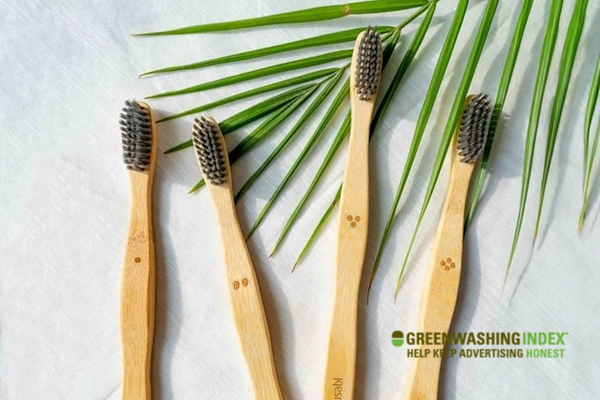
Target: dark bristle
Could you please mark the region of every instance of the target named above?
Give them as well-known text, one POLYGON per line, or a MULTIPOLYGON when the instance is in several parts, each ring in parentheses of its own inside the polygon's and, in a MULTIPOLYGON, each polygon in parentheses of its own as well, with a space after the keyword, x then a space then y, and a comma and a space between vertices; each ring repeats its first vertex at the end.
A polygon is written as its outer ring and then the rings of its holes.
POLYGON ((459 131, 457 148, 459 156, 461 157, 460 161, 466 163, 471 163, 476 161, 481 154, 486 141, 489 128, 489 122, 491 113, 490 100, 488 95, 484 94, 478 94, 470 101, 464 111, 459 131))
POLYGON ((219 127, 205 117, 199 119, 195 119, 193 127, 192 137, 193 143, 200 165, 201 169, 206 180, 215 185, 219 185, 226 182, 227 173, 221 140, 219 137, 220 133, 219 127))
POLYGON ((135 101, 125 101, 125 105, 120 116, 120 122, 123 150, 123 159, 128 169, 136 171, 144 171, 149 167, 151 159, 152 141, 152 130, 150 116, 147 110, 135 101))
POLYGON ((380 79, 382 59, 382 43, 381 38, 376 29, 369 27, 366 31, 362 38, 356 56, 356 65, 355 88, 356 92, 359 96, 360 100, 370 100, 376 97, 380 79))

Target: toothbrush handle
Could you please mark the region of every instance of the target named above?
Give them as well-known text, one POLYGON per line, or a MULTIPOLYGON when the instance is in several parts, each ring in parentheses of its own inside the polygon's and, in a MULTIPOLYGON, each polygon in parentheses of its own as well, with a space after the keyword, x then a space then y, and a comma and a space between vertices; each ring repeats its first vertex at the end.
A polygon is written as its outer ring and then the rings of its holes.
POLYGON ((353 399, 355 376, 357 341, 357 314, 360 283, 366 249, 369 222, 368 207, 369 186, 368 153, 369 127, 371 116, 369 107, 361 104, 352 109, 356 112, 353 117, 348 156, 344 177, 340 206, 334 304, 330 333, 324 383, 324 399, 353 399))
MULTIPOLYGON (((418 332, 448 332, 450 327, 455 307, 460 281, 462 265, 463 236, 465 203, 470 179, 473 169, 473 164, 462 163, 456 158, 453 162, 451 180, 437 232, 430 263, 424 281, 424 286, 421 301, 418 328, 418 332)), ((414 359, 404 400, 436 400, 438 396, 438 390, 439 376, 442 358, 434 356, 433 352, 443 350, 444 345, 422 345, 416 348, 422 352, 429 350, 429 355, 414 359)))
POLYGON ((225 192, 225 197, 217 195, 217 198, 227 203, 226 207, 218 207, 221 229, 230 298, 235 322, 241 346, 253 383, 256 400, 278 400, 282 399, 275 367, 268 325, 259 286, 254 267, 235 213, 235 207, 230 195, 225 192))
POLYGON ((130 172, 132 192, 132 205, 130 225, 125 257, 121 291, 121 335, 124 361, 122 396, 122 400, 151 400, 151 360, 153 340, 155 308, 155 256, 152 224, 150 182, 147 174, 130 172))

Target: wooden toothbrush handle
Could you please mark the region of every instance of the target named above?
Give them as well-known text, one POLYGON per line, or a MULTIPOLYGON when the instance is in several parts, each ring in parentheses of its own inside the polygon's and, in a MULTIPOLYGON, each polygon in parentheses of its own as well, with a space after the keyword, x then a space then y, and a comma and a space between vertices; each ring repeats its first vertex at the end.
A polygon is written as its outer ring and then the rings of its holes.
MULTIPOLYGON (((470 179, 473 169, 473 164, 463 163, 456 158, 453 162, 451 180, 437 232, 430 263, 424 281, 423 295, 421 299, 418 332, 448 333, 455 307, 460 281, 462 264, 463 237, 465 204, 470 179)), ((427 357, 416 358, 413 363, 405 396, 405 400, 434 400, 438 398, 438 391, 439 375, 442 358, 433 356, 435 351, 442 351, 444 345, 422 345, 417 348, 424 351, 429 350, 427 357)))
POLYGON ((336 296, 333 312, 329 341, 324 383, 324 392, 323 399, 353 399, 355 376, 357 345, 357 314, 358 290, 344 291, 344 296, 336 296))
POLYGON ((220 208, 220 221, 230 297, 235 322, 242 350, 252 379, 256 400, 281 400, 282 398, 275 367, 268 325, 258 282, 252 261, 234 210, 233 201, 229 207, 220 208))
POLYGON ((369 219, 368 206, 369 187, 368 148, 370 117, 370 108, 364 105, 358 105, 352 109, 357 111, 353 117, 347 164, 345 171, 340 206, 337 252, 336 259, 336 276, 334 302, 324 382, 324 400, 353 399, 357 346, 357 315, 359 291, 366 249, 369 219))
POLYGON ((149 186, 148 176, 142 173, 130 172, 132 187, 132 205, 130 225, 125 257, 121 291, 121 334, 124 366, 122 392, 122 400, 151 400, 151 360, 153 341, 155 310, 155 259, 149 186))

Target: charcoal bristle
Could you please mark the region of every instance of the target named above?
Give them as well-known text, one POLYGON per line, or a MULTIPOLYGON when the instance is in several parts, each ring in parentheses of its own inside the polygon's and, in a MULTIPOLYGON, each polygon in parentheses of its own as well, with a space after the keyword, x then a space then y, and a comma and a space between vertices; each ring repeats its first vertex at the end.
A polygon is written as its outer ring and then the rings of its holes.
POLYGON ((120 117, 120 122, 123 150, 123 159, 128 169, 136 171, 143 171, 147 170, 151 162, 152 142, 152 129, 150 116, 147 110, 134 100, 126 101, 120 117))
POLYGON ((459 156, 461 157, 460 161, 466 163, 471 163, 477 161, 483 150, 487 137, 491 112, 490 100, 488 95, 484 94, 478 94, 470 101, 464 111, 459 131, 457 148, 459 156))
POLYGON ((382 43, 381 38, 376 29, 368 27, 361 40, 356 56, 356 65, 355 88, 360 100, 371 100, 376 97, 380 80, 382 59, 382 43))
POLYGON ((193 127, 192 137, 193 143, 205 180, 215 185, 219 185, 226 182, 227 172, 223 151, 223 147, 221 143, 219 127, 205 117, 195 119, 193 127))

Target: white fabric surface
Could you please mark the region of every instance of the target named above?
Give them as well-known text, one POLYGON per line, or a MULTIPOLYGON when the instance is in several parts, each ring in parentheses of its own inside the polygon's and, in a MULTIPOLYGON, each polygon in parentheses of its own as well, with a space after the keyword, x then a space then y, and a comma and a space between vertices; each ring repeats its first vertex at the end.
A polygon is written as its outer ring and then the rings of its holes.
MULTIPOLYGON (((228 75, 300 55, 296 54, 138 80, 137 74, 153 68, 198 60, 365 24, 397 24, 408 12, 349 18, 321 23, 182 37, 134 38, 129 33, 268 14, 323 4, 322 0, 297 2, 268 0, 210 2, 206 0, 148 1, 1 0, 0 5, 0 268, 0 399, 11 400, 120 399, 121 353, 119 334, 119 287, 129 210, 129 187, 121 156, 117 118, 123 101, 228 75)), ((551 102, 555 88, 561 49, 574 1, 566 1, 540 129, 529 202, 520 246, 504 295, 501 291, 517 210, 526 123, 549 2, 535 2, 505 110, 509 118, 501 130, 483 200, 467 240, 465 273, 454 325, 456 331, 568 331, 565 359, 451 359, 444 363, 441 385, 443 399, 598 399, 600 369, 598 280, 598 203, 594 200, 587 228, 580 237, 577 233, 582 164, 582 117, 599 44, 600 2, 591 1, 552 168, 539 251, 529 252, 551 102)), ((251 385, 237 340, 229 305, 216 218, 208 193, 185 194, 200 176, 191 151, 159 157, 154 195, 157 254, 157 316, 153 367, 155 399, 252 399, 251 385)), ((332 129, 249 244, 261 282, 281 384, 285 399, 320 399, 333 289, 333 266, 336 222, 331 220, 313 250, 293 275, 290 266, 338 187, 345 159, 341 153, 281 250, 271 260, 267 257, 287 216, 307 186, 332 139, 332 129)), ((473 0, 427 132, 368 306, 361 301, 356 399, 400 399, 411 360, 389 343, 392 330, 415 330, 423 275, 447 182, 444 170, 420 234, 397 303, 392 300, 394 283, 415 222, 439 138, 486 2, 473 0)), ((457 1, 443 0, 421 50, 372 145, 372 222, 366 269, 370 268, 425 93, 457 1)), ((495 93, 521 1, 502 1, 471 90, 495 93)), ((316 117, 238 206, 244 230, 249 227, 318 122, 316 117)), ((150 102, 161 116, 281 78, 277 77, 207 92, 150 102)), ((285 133, 284 127, 233 167, 236 187, 241 185, 285 133)), ((189 137, 189 118, 160 125, 159 149, 164 150, 189 137)), ((248 100, 215 110, 213 116, 222 120, 256 101, 248 100)), ((230 144, 241 139, 246 130, 231 135, 230 144)), ((412 24, 405 32, 410 37, 418 25, 412 24)))

